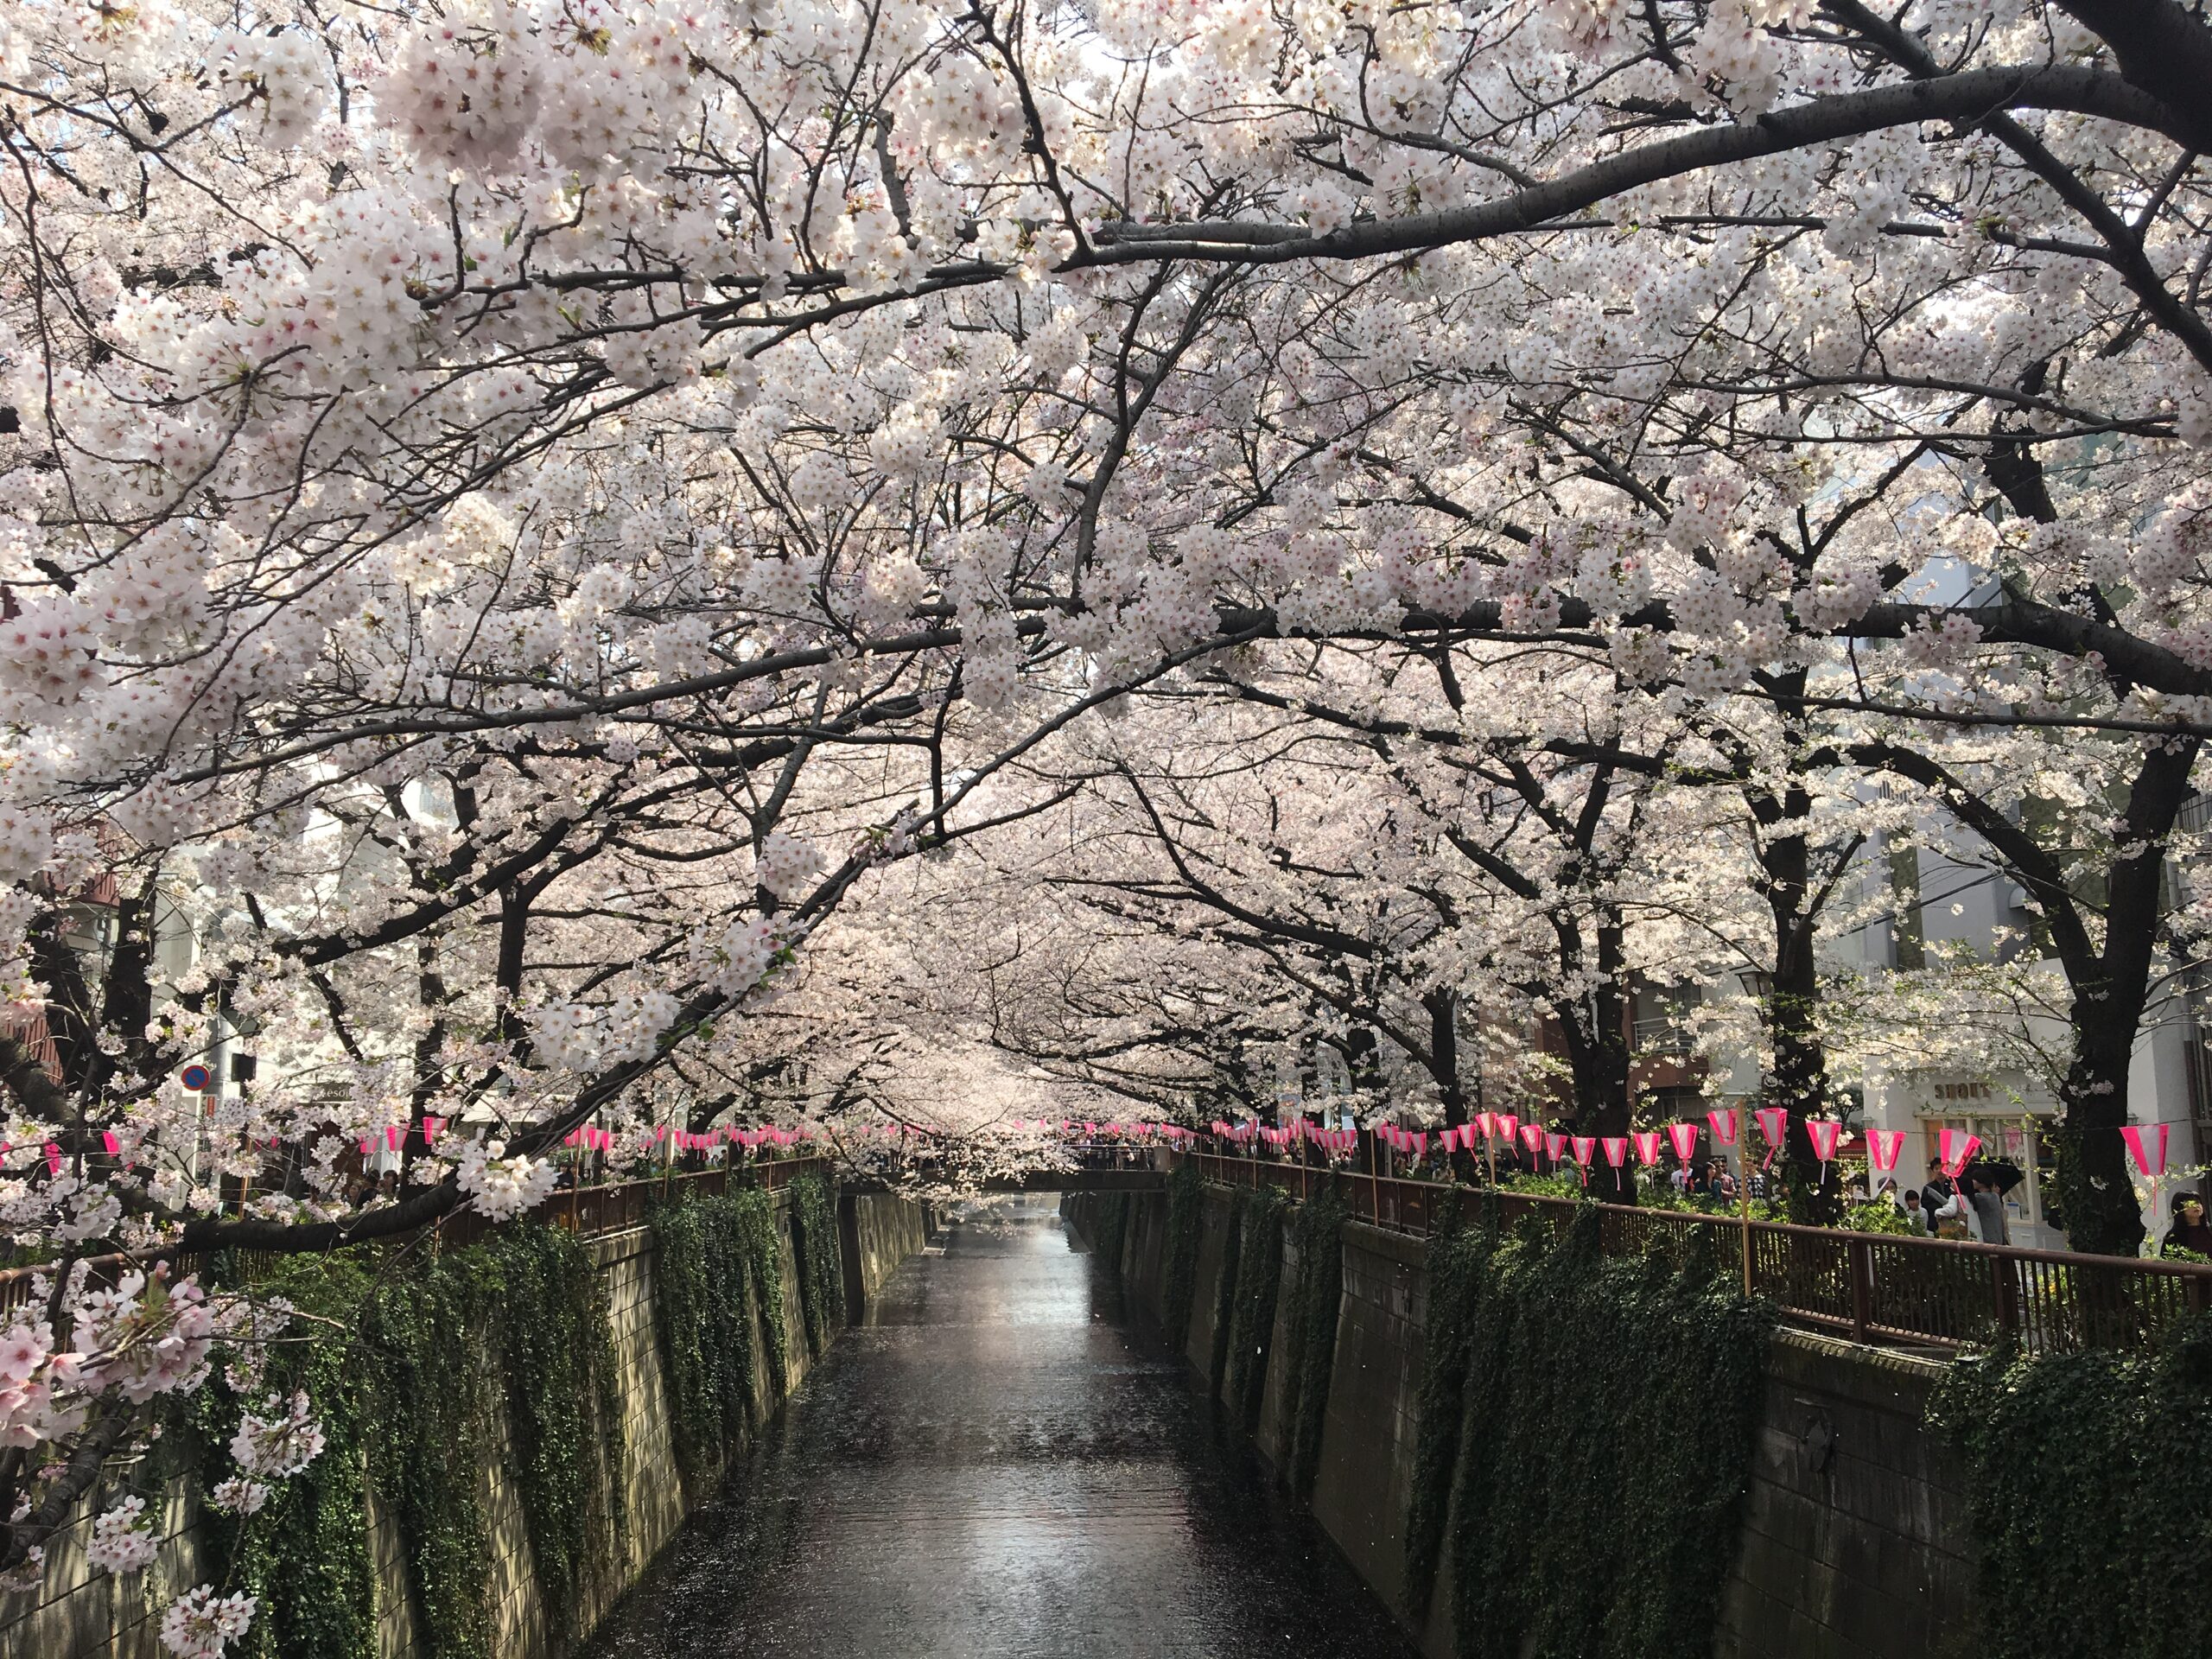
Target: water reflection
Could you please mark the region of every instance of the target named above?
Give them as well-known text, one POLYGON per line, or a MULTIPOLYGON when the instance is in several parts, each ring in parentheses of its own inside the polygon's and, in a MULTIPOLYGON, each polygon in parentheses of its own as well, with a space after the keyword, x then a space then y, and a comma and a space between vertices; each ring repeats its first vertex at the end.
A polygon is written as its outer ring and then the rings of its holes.
POLYGON ((717 1504, 702 1510, 594 1646, 596 1659, 686 1659, 736 1654, 772 1659, 1009 1659, 1013 1656, 1336 1655, 1344 1659, 1409 1659, 1386 1615, 1301 1517, 1287 1510, 1166 1357, 1123 1327, 1119 1287, 1070 1246, 1049 1197, 1030 1196, 956 1223, 941 1254, 913 1258, 895 1276, 866 1326, 847 1332, 717 1504))

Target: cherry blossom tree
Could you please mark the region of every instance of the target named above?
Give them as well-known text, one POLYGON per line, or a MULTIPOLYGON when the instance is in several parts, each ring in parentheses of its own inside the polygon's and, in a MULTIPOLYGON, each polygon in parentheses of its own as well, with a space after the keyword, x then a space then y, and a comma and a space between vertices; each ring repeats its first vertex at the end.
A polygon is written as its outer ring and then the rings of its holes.
MULTIPOLYGON (((1116 949, 1064 982, 1088 1003, 1065 1051, 1093 1067, 1116 1019, 1232 1088, 1269 1032, 1400 1029, 1449 1116, 1463 1110, 1458 1007, 1467 997, 1615 998, 1638 951, 1621 825, 1669 798, 1707 827, 1722 798, 1751 827, 1682 887, 1712 896, 1748 849, 1774 953, 1764 1020, 1777 1096, 1802 1109, 1825 1091, 1816 944, 1857 855, 1870 776, 1901 778, 2032 893, 2073 994, 2065 1192, 2077 1243, 2126 1249, 2138 1227, 2113 1127, 2148 985, 2197 929, 2160 888, 2212 709, 2204 569, 2212 397, 2205 180, 2212 30, 2173 0, 1931 0, 1886 16, 1852 0, 1523 0, 1480 11, 780 0, 254 8, 52 1, 0 17, 0 978, 52 1031, 60 1079, 6 1039, 8 1224, 54 1272, 11 1335, 0 1507, 55 1469, 0 1554, 20 1570, 156 1392, 189 1388, 235 1316, 188 1282, 82 1266, 118 1249, 315 1248, 528 1203, 567 1128, 798 1106, 780 993, 838 1001, 807 952, 905 860, 1068 810, 1083 767, 1052 745, 1139 692, 1196 721, 1225 689, 1301 671, 1370 796, 1326 807, 1311 886, 1154 785, 1180 772, 1155 709, 1117 785, 1188 896, 1215 887, 1277 988, 1249 1006, 1107 1007, 1096 988, 1135 958, 1131 916, 1116 949), (1520 744, 1525 645, 1620 702, 1580 752, 1520 744), (362 1131, 453 1118, 479 1129, 420 1155, 395 1199, 346 1192, 337 1153, 362 1131), (201 1126, 169 1079, 250 1027, 272 1077, 201 1126), (2022 732, 2073 738, 2120 804, 2065 786, 2022 732), (69 944, 70 906, 115 883, 112 954, 69 944), (1432 786, 1456 753, 1484 787, 1448 810, 1432 786), (1518 804, 1511 837, 1445 822, 1518 804), (1338 856, 1359 821, 1374 867, 1338 856)), ((175 1650, 217 1653, 251 1615, 206 1591, 171 1609, 175 1650)), ((1302 714, 1229 812, 1287 793, 1325 722, 1302 714)), ((890 1097, 860 1019, 822 1103, 890 1097)))

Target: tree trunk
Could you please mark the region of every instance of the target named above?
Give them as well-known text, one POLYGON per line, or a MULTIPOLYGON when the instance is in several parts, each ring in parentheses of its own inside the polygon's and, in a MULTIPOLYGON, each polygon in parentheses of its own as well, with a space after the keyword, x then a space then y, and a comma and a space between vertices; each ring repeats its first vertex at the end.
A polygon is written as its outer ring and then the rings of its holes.
MULTIPOLYGON (((1469 1121, 1467 1096, 1459 1077, 1457 1023, 1459 999, 1456 991, 1440 987, 1422 998, 1430 1016, 1430 1071, 1437 1087, 1446 1129, 1462 1127, 1469 1121)), ((1471 1183, 1478 1179, 1477 1154, 1470 1148, 1450 1154, 1447 1161, 1455 1179, 1471 1183)))
POLYGON ((2069 974, 2074 999, 2069 1013, 2076 1052, 2061 1090, 2063 1119, 2059 1138, 2056 1187, 2063 1224, 2075 1249, 2132 1256, 2141 1245, 2145 1228, 2119 1128, 2127 1122, 2128 1083, 2133 1046, 2147 1003, 2165 894, 2166 842, 2185 798, 2199 745, 2193 741, 2152 749, 2133 782, 2122 828, 2124 840, 2106 875, 2106 945, 2092 970, 2069 974))
MULTIPOLYGON (((1802 836, 1783 836, 1767 842, 1760 855, 1775 924, 1777 970, 1761 1012, 1774 1060, 1762 1087, 1762 1104, 1783 1107, 1788 1115, 1784 1148, 1770 1175, 1781 1185, 1789 1219, 1802 1224, 1830 1225, 1840 1219, 1840 1179, 1834 1166, 1816 1160, 1803 1119, 1826 1110, 1829 1095, 1824 1048, 1815 1027, 1819 993, 1810 887, 1810 849, 1802 836)), ((1811 804, 1794 785, 1785 806, 1791 818, 1802 821, 1811 804)))
MULTIPOLYGON (((1616 994, 1597 997, 1599 1023, 1592 1032, 1590 1008, 1555 1003, 1554 1011, 1560 1021, 1569 1064, 1573 1103, 1571 1125, 1576 1134, 1602 1138, 1627 1136, 1631 1126, 1629 1096, 1629 1046, 1616 1018, 1610 1026, 1604 1022, 1609 1005, 1616 1015, 1622 1012, 1622 999, 1616 994)), ((1633 1204, 1635 1198, 1632 1170, 1625 1164, 1617 1172, 1600 1156, 1593 1157, 1589 1184, 1592 1197, 1603 1202, 1633 1204)))
POLYGON ((2127 1121, 2127 1093, 2132 1051, 2142 1013, 2140 992, 2131 1000, 2107 982, 2077 989, 2072 1013, 2076 1052, 2061 1087, 2062 1122, 2052 1135, 2057 1158, 2049 1210, 2075 1249, 2106 1255, 2134 1255, 2146 1234, 2123 1142, 2116 1130, 2127 1121))

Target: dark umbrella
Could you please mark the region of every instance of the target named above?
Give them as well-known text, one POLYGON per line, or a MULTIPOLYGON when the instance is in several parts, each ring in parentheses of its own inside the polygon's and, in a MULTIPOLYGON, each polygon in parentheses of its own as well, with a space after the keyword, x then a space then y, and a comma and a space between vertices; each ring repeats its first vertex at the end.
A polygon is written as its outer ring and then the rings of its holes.
POLYGON ((2005 1160, 1980 1160, 1970 1165, 1965 1173, 1979 1186, 1987 1186, 2001 1196, 2021 1184, 2024 1179, 2024 1172, 2016 1164, 2005 1160))

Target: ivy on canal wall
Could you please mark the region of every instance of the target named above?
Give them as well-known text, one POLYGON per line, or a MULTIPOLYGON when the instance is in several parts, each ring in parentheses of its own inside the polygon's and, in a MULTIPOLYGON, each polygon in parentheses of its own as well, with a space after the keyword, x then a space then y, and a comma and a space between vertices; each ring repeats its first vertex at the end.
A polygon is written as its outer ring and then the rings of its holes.
POLYGON ((1250 1196, 1244 1190, 1233 1192, 1224 1231, 1220 1265, 1217 1281, 1211 1356, 1207 1374, 1217 1391, 1223 1389, 1234 1319, 1236 1294, 1240 1268, 1243 1222, 1250 1196))
POLYGON ((1187 1158, 1179 1161, 1166 1180, 1168 1201, 1163 1249, 1161 1306, 1165 1335, 1172 1346, 1179 1351, 1186 1344, 1195 1298, 1204 1185, 1195 1160, 1187 1158))
POLYGON ((1980 1630, 1970 1650, 1997 1659, 2195 1659, 2212 1624, 2212 1317, 2180 1325, 2154 1351, 2139 1355, 2084 1353, 2030 1358, 2008 1351, 1956 1363, 1930 1402, 1929 1416, 1967 1463, 1969 1513, 1980 1557, 1980 1630))
POLYGON ((232 1586, 257 1596, 262 1609, 238 1651, 241 1659, 376 1659, 375 1579, 367 1521, 369 1488, 395 1527, 429 1659, 487 1659, 492 1644, 492 1541, 482 1497, 503 1412, 508 1473, 518 1494, 544 1603, 557 1635, 575 1636, 584 1594, 613 1555, 621 1528, 623 1418, 604 1287, 584 1244, 563 1230, 522 1224, 477 1246, 428 1262, 370 1249, 284 1262, 253 1281, 257 1294, 289 1303, 307 1328, 212 1382, 193 1400, 187 1445, 206 1491, 233 1471, 227 1447, 244 1409, 305 1388, 327 1438, 323 1453, 251 1517, 208 1511, 209 1540, 232 1586))
POLYGON ((789 1363, 781 1258, 772 1199, 766 1192, 748 1189, 711 1198, 686 1198, 656 1208, 649 1223, 655 1242, 657 1326, 671 1393, 676 1460, 687 1482, 712 1476, 785 1390, 789 1363), (758 1382, 764 1359, 771 1390, 764 1400, 758 1382))
MULTIPOLYGON (((259 1287, 269 1297, 281 1297, 316 1325, 312 1341, 280 1341, 267 1347, 257 1376, 251 1360, 216 1373, 190 1401, 178 1433, 163 1440, 171 1472, 196 1472, 203 1493, 237 1472, 228 1448, 245 1406, 306 1389, 326 1437, 325 1449, 303 1473, 275 1487, 264 1510, 250 1518, 208 1509, 201 1517, 211 1561, 228 1566, 227 1581, 258 1599, 257 1616, 237 1654, 250 1659, 375 1659, 375 1574, 366 1522, 365 1439, 377 1407, 356 1342, 334 1338, 331 1327, 351 1331, 375 1283, 368 1265, 351 1253, 321 1261, 287 1262, 259 1287)), ((231 1277, 229 1259, 222 1259, 209 1276, 231 1277)))
POLYGON ((837 1228, 836 1193, 829 1179, 810 1174, 791 1183, 794 1241, 803 1319, 810 1353, 817 1357, 824 1352, 836 1328, 843 1296, 842 1256, 837 1228))
POLYGON ((1678 1273, 1660 1261, 1606 1259, 1599 1248, 1596 1212, 1586 1210, 1554 1247, 1535 1230, 1505 1238, 1469 1230, 1433 1243, 1421 1416, 1408 1525, 1408 1578, 1425 1605, 1442 1548, 1451 1548, 1458 1650, 1464 1659, 1681 1659, 1709 1653, 1758 1415, 1770 1316, 1701 1263, 1678 1273))
POLYGON ((1126 1192, 1106 1191, 1091 1195, 1087 1230, 1090 1241, 1090 1253, 1095 1262, 1104 1270, 1118 1278, 1122 1273, 1126 1240, 1134 1207, 1132 1195, 1126 1192))
POLYGON ((1257 1427, 1274 1332, 1281 1268, 1281 1224, 1287 1201, 1280 1192, 1267 1190, 1253 1193, 1243 1210, 1239 1278, 1230 1326, 1227 1360, 1223 1376, 1223 1398, 1248 1432, 1257 1427))
POLYGON ((1332 1371, 1342 1287, 1342 1229, 1348 1213, 1332 1189, 1325 1188, 1298 1206, 1290 1231, 1298 1266, 1285 1309, 1281 1444, 1282 1473, 1290 1490, 1300 1497, 1310 1496, 1319 1470, 1322 1433, 1332 1371))

